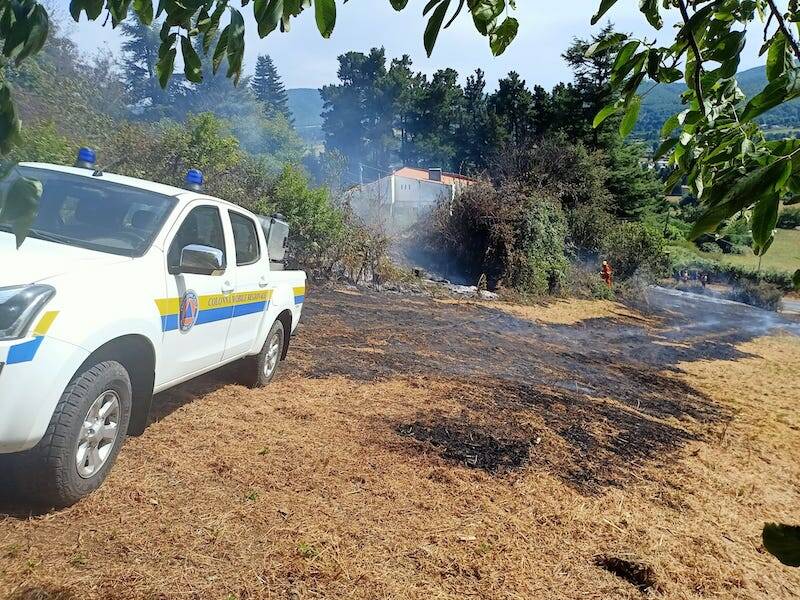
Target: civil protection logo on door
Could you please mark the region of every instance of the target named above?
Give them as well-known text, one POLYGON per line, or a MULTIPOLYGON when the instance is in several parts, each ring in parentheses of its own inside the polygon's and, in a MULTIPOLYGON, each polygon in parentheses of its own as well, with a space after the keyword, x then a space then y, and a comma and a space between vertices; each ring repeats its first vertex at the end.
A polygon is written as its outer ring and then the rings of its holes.
POLYGON ((186 332, 192 329, 196 322, 199 314, 199 300, 197 294, 191 290, 187 290, 182 298, 180 306, 180 327, 181 331, 186 332))

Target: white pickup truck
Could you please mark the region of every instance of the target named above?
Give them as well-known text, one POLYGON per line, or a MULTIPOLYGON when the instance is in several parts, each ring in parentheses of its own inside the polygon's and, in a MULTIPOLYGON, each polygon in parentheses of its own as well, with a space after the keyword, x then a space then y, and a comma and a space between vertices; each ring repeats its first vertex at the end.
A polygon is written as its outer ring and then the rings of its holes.
POLYGON ((242 378, 253 387, 268 384, 285 355, 304 303, 306 277, 302 271, 285 271, 269 250, 282 256, 288 228, 278 220, 259 217, 236 205, 198 192, 203 174, 190 170, 188 190, 94 170, 91 152, 82 149, 80 167, 21 164, 3 185, 20 176, 36 179, 44 186, 39 209, 26 240, 18 250, 10 223, 0 222, 0 478, 30 504, 67 507, 100 486, 112 466, 126 435, 141 435, 147 424, 153 395, 232 361, 239 361, 242 378))

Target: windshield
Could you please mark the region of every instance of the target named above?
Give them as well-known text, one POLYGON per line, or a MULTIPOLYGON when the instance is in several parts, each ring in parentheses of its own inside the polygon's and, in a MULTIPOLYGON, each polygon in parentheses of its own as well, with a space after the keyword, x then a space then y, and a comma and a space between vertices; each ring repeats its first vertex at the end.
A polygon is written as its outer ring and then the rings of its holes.
MULTIPOLYGON (((29 236, 50 241, 126 256, 140 256, 146 252, 176 202, 174 198, 156 193, 106 181, 100 177, 92 178, 41 169, 19 167, 1 184, 4 194, 19 176, 37 179, 42 183, 43 191, 38 214, 30 229, 29 236)), ((11 223, 0 221, 0 230, 11 231, 11 223)))

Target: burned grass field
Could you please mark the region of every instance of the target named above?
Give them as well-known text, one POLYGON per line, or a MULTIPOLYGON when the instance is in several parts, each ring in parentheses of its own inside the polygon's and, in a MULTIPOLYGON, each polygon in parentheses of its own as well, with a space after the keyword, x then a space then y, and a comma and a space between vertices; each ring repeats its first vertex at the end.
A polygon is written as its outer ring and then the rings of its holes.
POLYGON ((351 290, 322 290, 309 296, 302 325, 280 377, 266 390, 249 390, 233 383, 233 370, 222 370, 157 397, 155 420, 143 437, 129 440, 109 481, 98 493, 66 511, 31 517, 10 504, 0 514, 0 597, 16 598, 642 598, 787 598, 800 596, 800 573, 781 566, 761 549, 759 533, 764 521, 797 522, 800 503, 800 340, 776 317, 730 304, 700 304, 686 297, 657 293, 642 312, 607 303, 558 302, 536 307, 447 302, 351 290))

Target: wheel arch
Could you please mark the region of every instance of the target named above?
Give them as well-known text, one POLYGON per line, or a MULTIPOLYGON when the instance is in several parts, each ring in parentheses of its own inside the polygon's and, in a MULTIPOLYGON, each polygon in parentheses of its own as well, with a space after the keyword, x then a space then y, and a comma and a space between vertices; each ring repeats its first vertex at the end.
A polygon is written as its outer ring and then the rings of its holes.
POLYGON ((137 334, 127 334, 113 339, 105 343, 92 352, 80 367, 79 372, 88 366, 107 360, 115 360, 124 366, 130 376, 132 387, 132 410, 127 435, 137 436, 143 433, 147 425, 152 401, 155 378, 156 355, 154 347, 150 339, 143 335, 137 334))
POLYGON ((292 328, 293 316, 291 310, 285 308, 278 316, 276 320, 280 321, 283 325, 285 334, 283 348, 281 356, 281 360, 285 359, 287 355, 289 347, 289 343, 292 333, 292 328))

